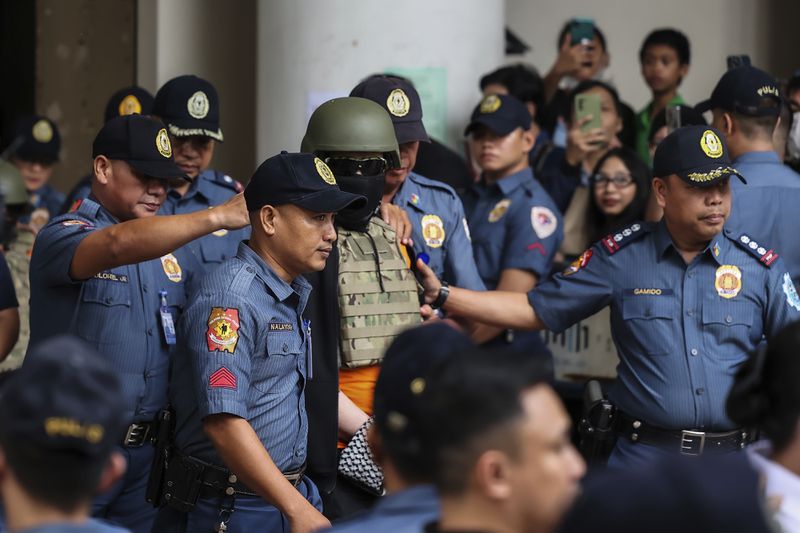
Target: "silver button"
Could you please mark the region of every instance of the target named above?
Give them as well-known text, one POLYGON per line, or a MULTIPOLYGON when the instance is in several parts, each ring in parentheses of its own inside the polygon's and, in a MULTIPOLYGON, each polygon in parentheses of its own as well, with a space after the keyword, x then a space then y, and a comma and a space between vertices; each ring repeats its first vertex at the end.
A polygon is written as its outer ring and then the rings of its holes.
POLYGON ((732 323, 733 321, 733 319, 731 315, 727 315, 725 318, 725 322, 728 324, 732 323))
POLYGON ((691 317, 694 316, 694 311, 695 310, 691 309, 687 311, 687 315, 691 317))
POLYGON ((697 356, 698 354, 698 350, 693 348, 690 352, 692 356, 697 356))
POLYGON ((231 474, 228 479, 228 482, 232 484, 237 482, 238 479, 236 475, 235 474, 231 474))
POLYGON ((638 435, 637 433, 633 433, 631 436, 631 440, 635 442, 638 441, 639 436, 638 435))
POLYGON ((638 421, 634 421, 633 424, 632 423, 634 429, 637 429, 641 427, 641 422, 637 420, 638 421))
POLYGON ((232 496, 235 493, 235 489, 232 487, 227 487, 225 490, 226 495, 232 496))

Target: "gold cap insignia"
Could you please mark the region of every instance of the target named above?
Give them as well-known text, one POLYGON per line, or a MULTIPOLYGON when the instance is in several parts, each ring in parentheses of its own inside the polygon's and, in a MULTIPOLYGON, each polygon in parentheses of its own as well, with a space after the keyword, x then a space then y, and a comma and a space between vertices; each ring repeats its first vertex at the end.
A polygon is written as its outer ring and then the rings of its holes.
POLYGON ((480 105, 479 111, 485 114, 492 113, 496 111, 500 108, 501 104, 500 98, 496 95, 489 95, 483 99, 480 105))
POLYGON ((39 119, 32 127, 32 132, 33 138, 37 141, 41 143, 46 143, 50 142, 53 137, 53 131, 52 127, 49 122, 43 119, 39 119))
POLYGON ((206 117, 208 113, 210 105, 207 95, 202 91, 197 91, 188 99, 187 104, 188 112, 193 118, 202 119, 206 117))
POLYGON ((161 128, 158 132, 156 136, 156 146, 159 152, 163 157, 168 158, 172 157, 172 149, 170 140, 165 128, 161 128))
POLYGON ((705 130, 701 138, 700 144, 703 151, 709 158, 720 158, 723 154, 723 146, 718 136, 711 130, 705 130))
POLYGON ((316 169, 318 173, 324 181, 330 185, 336 185, 337 183, 334 176, 332 172, 326 163, 319 158, 314 157, 314 162, 316 169))
POLYGON ((391 114, 398 117, 402 117, 407 115, 410 109, 410 100, 403 90, 398 88, 393 90, 389 95, 386 102, 387 108, 391 114))
POLYGON ((119 116, 125 116, 135 114, 141 114, 142 108, 141 103, 135 95, 129 94, 123 98, 118 107, 119 116))

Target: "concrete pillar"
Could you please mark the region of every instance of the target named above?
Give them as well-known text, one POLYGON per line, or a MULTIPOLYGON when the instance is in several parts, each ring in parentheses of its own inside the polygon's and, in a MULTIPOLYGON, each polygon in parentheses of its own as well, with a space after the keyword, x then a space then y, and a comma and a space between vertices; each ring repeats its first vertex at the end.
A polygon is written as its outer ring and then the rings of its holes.
POLYGON ((498 66, 503 61, 505 6, 504 0, 295 0, 289 1, 259 0, 257 6, 257 100, 257 158, 261 160, 282 150, 298 150, 310 113, 317 105, 334 96, 346 95, 361 79, 372 73, 393 71, 411 78, 421 90, 427 130, 451 146, 460 150, 463 128, 480 97, 477 86, 480 75, 498 66))

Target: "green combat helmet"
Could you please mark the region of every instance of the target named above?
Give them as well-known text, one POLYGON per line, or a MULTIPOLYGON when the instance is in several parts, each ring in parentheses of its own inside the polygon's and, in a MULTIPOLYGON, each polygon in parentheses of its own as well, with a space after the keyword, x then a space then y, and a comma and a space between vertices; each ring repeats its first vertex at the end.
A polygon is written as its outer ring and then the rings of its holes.
POLYGON ((349 152, 377 152, 382 153, 392 168, 400 168, 400 155, 392 121, 386 110, 378 104, 368 99, 357 97, 344 97, 330 100, 324 103, 315 110, 310 119, 301 146, 301 151, 314 153, 349 152))
POLYGON ((28 195, 24 185, 24 181, 20 173, 16 167, 10 163, 0 160, 0 195, 3 198, 5 205, 21 205, 29 203, 28 195))

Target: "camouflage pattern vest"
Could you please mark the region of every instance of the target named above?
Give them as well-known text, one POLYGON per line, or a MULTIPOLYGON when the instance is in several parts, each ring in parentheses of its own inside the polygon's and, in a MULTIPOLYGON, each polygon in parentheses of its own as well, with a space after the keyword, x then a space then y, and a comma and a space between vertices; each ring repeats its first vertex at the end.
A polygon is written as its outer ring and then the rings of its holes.
POLYGON ((359 232, 338 228, 339 267, 338 288, 340 315, 340 367, 355 368, 380 364, 385 351, 394 339, 402 330, 420 323, 419 302, 415 277, 407 265, 399 248, 394 230, 377 217, 372 217, 366 232, 359 232))

